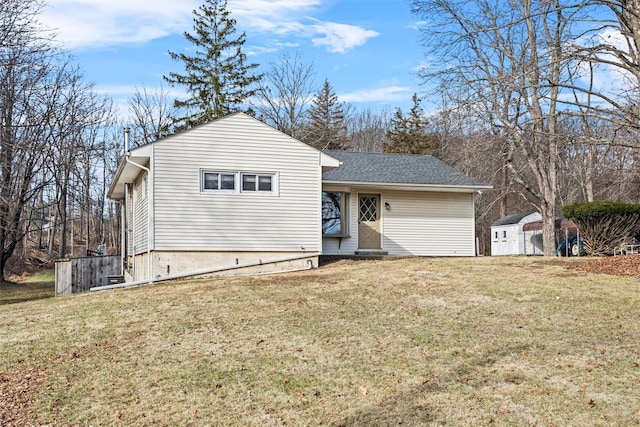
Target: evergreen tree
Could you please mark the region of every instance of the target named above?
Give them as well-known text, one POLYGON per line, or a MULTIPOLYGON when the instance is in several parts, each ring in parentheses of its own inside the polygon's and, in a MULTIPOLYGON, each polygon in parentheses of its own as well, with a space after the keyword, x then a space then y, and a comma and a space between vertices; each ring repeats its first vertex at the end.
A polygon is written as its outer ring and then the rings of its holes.
POLYGON ((347 128, 345 120, 344 106, 339 101, 328 80, 325 80, 322 88, 316 95, 313 100, 308 112, 309 122, 305 136, 302 138, 304 142, 321 150, 328 149, 340 150, 348 148, 348 143, 347 128))
POLYGON ((241 51, 245 41, 245 32, 236 37, 236 20, 230 17, 226 0, 205 0, 204 4, 194 11, 194 34, 185 32, 183 36, 196 47, 194 56, 169 51, 170 58, 184 63, 185 69, 184 74, 173 72, 163 78, 172 85, 184 85, 191 97, 186 100, 174 100, 175 107, 185 112, 183 117, 176 119, 174 124, 178 130, 192 127, 241 109, 245 100, 255 94, 257 90, 256 83, 260 81, 261 75, 251 73, 259 64, 246 64, 246 55, 241 51))
POLYGON ((429 154, 437 148, 437 139, 435 135, 426 132, 427 123, 424 117, 424 113, 420 105, 420 100, 415 93, 412 98, 413 104, 408 116, 405 117, 401 109, 397 109, 391 121, 391 128, 386 132, 387 142, 383 143, 383 150, 388 153, 421 154, 429 154))

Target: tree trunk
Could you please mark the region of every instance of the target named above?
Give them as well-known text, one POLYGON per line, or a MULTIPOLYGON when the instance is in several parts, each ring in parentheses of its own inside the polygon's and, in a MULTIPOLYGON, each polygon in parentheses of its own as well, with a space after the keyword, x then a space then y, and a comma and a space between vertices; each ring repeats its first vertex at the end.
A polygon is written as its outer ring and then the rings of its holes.
POLYGON ((59 258, 64 258, 66 254, 67 248, 67 218, 68 220, 67 211, 67 190, 65 184, 61 190, 59 209, 58 207, 60 219, 60 239, 59 250, 58 254, 59 258))

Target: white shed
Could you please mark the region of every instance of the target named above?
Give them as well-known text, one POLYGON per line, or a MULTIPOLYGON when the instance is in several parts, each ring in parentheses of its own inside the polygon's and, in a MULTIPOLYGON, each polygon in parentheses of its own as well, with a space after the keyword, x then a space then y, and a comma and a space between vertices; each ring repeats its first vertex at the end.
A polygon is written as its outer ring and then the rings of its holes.
POLYGON ((543 253, 542 233, 537 231, 523 231, 523 225, 543 219, 539 212, 531 212, 529 213, 514 214, 502 218, 494 222, 491 226, 491 256, 510 255, 535 255, 543 253))

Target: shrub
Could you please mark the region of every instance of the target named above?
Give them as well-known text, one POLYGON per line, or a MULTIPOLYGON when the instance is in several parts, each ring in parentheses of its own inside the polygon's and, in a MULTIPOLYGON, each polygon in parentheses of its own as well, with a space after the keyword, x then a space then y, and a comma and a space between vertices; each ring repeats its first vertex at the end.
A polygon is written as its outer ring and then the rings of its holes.
POLYGON ((620 245, 631 243, 640 230, 640 204, 605 201, 597 201, 593 202, 572 204, 565 206, 562 210, 563 215, 573 221, 578 227, 583 235, 585 250, 592 255, 611 255, 620 245))

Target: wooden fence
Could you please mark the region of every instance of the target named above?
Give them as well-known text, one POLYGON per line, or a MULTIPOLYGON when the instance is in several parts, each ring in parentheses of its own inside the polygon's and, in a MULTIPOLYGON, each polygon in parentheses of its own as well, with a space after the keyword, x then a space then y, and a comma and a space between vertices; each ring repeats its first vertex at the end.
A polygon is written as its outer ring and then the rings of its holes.
POLYGON ((108 275, 111 280, 120 278, 121 270, 121 259, 120 255, 114 255, 110 256, 93 256, 62 259, 56 261, 55 266, 55 296, 64 295, 88 291, 90 288, 104 285, 108 275))

